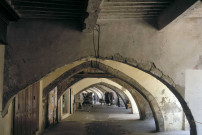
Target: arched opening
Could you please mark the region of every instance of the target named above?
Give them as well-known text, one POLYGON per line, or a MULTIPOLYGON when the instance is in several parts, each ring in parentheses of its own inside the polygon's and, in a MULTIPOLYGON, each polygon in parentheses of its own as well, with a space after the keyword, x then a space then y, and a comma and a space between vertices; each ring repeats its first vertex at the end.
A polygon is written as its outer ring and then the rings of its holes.
MULTIPOLYGON (((116 77, 111 79, 126 87, 129 91, 136 90, 148 101, 152 109, 155 120, 157 131, 161 131, 178 130, 182 127, 183 122, 182 121, 183 113, 183 109, 189 123, 190 125, 190 134, 196 134, 196 129, 192 114, 185 101, 175 89, 173 86, 169 85, 166 81, 162 80, 156 76, 139 69, 130 65, 111 60, 104 60, 100 59, 88 58, 89 59, 84 59, 63 67, 54 73, 52 73, 42 79, 43 85, 42 90, 43 88, 43 97, 45 98, 50 89, 56 86, 60 83, 64 82, 65 79, 69 80, 66 86, 70 86, 83 78, 75 78, 74 76, 79 73, 85 69, 92 68, 98 69, 110 75, 116 77), (178 119, 179 120, 175 123, 174 119, 178 119), (170 108, 168 111, 168 107, 170 108)), ((63 91, 58 88, 58 94, 60 95, 63 91)))
MULTIPOLYGON (((79 90, 85 88, 83 87, 88 87, 89 84, 94 85, 94 83, 102 83, 102 84, 104 83, 109 86, 110 84, 114 86, 110 86, 113 87, 115 86, 119 88, 117 89, 120 89, 127 90, 123 87, 124 86, 126 86, 129 88, 127 89, 131 91, 129 92, 134 92, 135 90, 126 83, 125 83, 122 81, 118 79, 119 80, 113 79, 116 81, 112 81, 108 79, 98 79, 96 78, 92 79, 90 78, 91 81, 89 81, 85 82, 85 79, 81 80, 77 81, 79 80, 73 81, 74 82, 68 85, 69 86, 70 86, 76 83, 81 81, 82 82, 78 84, 80 85, 76 85, 77 87, 73 89, 75 89, 79 90), (120 85, 118 84, 122 84, 122 86, 120 85), (119 83, 116 83, 117 82, 119 83), (109 84, 106 84, 107 83, 109 84)), ((155 109, 159 108, 157 103, 154 97, 150 94, 148 94, 150 97, 149 101, 150 99, 149 105, 150 103, 150 108, 152 109, 153 115, 155 119, 156 125, 156 130, 158 131, 159 122, 163 124, 163 121, 160 120, 163 120, 162 116, 156 115, 156 111, 155 109), (153 108, 153 105, 156 105, 157 108, 153 108), (156 116, 158 117, 155 117, 156 116)), ((60 89, 60 91, 64 91, 65 90, 69 87, 66 87, 66 89, 60 89)), ((63 82, 66 86, 66 83, 64 82, 69 82, 69 80, 67 80, 63 82)), ((142 116, 142 111, 140 111, 140 116, 142 116)), ((145 94, 144 97, 148 98, 145 94)), ((61 95, 59 94, 58 96, 60 97, 61 95)), ((145 118, 140 118, 143 119, 145 118)), ((159 113, 161 113, 160 111, 159 113)))
POLYGON ((72 90, 72 94, 75 95, 81 91, 87 88, 94 86, 94 85, 102 83, 113 84, 114 87, 118 87, 118 89, 120 89, 128 98, 132 106, 132 112, 135 113, 139 113, 139 111, 135 102, 132 96, 128 90, 127 89, 123 89, 122 86, 121 86, 114 82, 110 80, 102 78, 98 79, 99 78, 85 78, 87 79, 83 79, 80 81, 71 86, 70 86, 72 90))
MULTIPOLYGON (((184 100, 176 90, 170 85, 164 81, 163 81, 157 77, 151 75, 135 67, 130 66, 126 64, 110 60, 104 60, 98 59, 100 60, 93 59, 89 58, 91 59, 84 59, 80 61, 76 61, 79 63, 74 63, 76 68, 69 70, 71 72, 66 72, 67 76, 65 77, 64 73, 62 78, 66 78, 71 75, 73 76, 72 70, 75 74, 80 72, 82 69, 91 67, 107 72, 126 83, 127 83, 132 87, 138 90, 141 94, 146 95, 147 98, 149 94, 148 95, 148 91, 149 91, 155 95, 154 92, 157 91, 161 92, 160 91, 164 90, 169 93, 163 93, 168 95, 167 97, 171 96, 174 99, 173 102, 177 101, 178 103, 177 96, 181 103, 185 113, 189 122, 190 122, 191 131, 194 130, 194 125, 195 125, 192 121, 193 117, 189 115, 191 113, 187 113, 187 111, 189 112, 190 111, 187 106, 188 105, 184 104, 184 100), (133 70, 135 74, 131 74, 127 71, 133 72, 133 70), (151 85, 154 84, 158 84, 160 85, 153 86, 151 85), (124 70, 124 69, 128 69, 130 70, 125 71, 124 70), (147 77, 146 81, 143 80, 147 77), (140 82, 143 83, 140 85, 140 82), (135 81, 138 80, 139 82, 135 81), (176 96, 175 98, 174 93, 176 96), (122 71, 123 70, 123 72, 119 72, 122 71), (143 87, 144 86, 140 86, 143 85, 145 86, 143 87), (191 118, 192 120, 189 120, 191 118), (139 76, 140 78, 137 77, 139 76)), ((161 124, 160 123, 156 121, 157 124, 161 130, 158 131, 171 130, 177 130, 176 127, 180 127, 181 129, 181 125, 179 126, 174 125, 168 126, 169 121, 164 121, 165 119, 164 117, 163 120, 160 118, 162 120, 159 120, 161 124), (164 128, 164 124, 166 124, 167 128, 164 128)), ((156 109, 154 117, 163 117, 161 113, 162 112, 160 112, 156 110, 161 110, 155 105, 151 107, 153 108, 151 109, 156 109)), ((182 122, 182 117, 179 115, 183 115, 183 111, 181 110, 178 115, 178 116, 176 114, 175 116, 178 117, 179 116, 181 119, 182 122)), ((177 103, 177 107, 181 108, 181 105, 177 103)), ((169 112, 164 112, 165 115, 169 115, 169 112)), ((60 82, 61 78, 56 80, 56 82, 60 82)), ((160 105, 160 98, 159 97, 158 101, 160 105)), ((149 102, 154 100, 150 99, 149 98, 149 102)), ((164 100, 162 96, 161 95, 161 99, 164 100)), ((49 85, 47 88, 50 87, 49 85)))

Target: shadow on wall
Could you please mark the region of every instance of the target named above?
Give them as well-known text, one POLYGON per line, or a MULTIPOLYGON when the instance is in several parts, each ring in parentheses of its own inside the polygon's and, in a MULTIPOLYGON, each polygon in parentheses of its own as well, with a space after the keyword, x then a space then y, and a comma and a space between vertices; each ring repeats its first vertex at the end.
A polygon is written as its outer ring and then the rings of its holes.
MULTIPOLYGON (((42 25, 45 27, 46 27, 44 24, 52 23, 50 24, 54 25, 59 26, 65 29, 76 30, 81 31, 81 27, 82 23, 77 21, 69 20, 65 20, 65 19, 61 21, 62 20, 50 19, 21 19, 16 23, 20 23, 20 25, 23 23, 28 23, 30 25, 35 26, 32 23, 39 25, 37 26, 42 25)), ((30 29, 32 29, 31 27, 30 29)))
POLYGON ((158 30, 158 28, 157 19, 144 19, 144 20, 147 24, 151 26, 157 30, 158 30))

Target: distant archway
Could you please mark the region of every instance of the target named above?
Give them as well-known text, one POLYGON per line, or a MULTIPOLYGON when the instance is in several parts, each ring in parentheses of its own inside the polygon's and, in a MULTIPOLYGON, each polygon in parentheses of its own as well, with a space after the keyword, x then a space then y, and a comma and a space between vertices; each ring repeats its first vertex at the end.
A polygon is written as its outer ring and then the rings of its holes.
MULTIPOLYGON (((106 65, 104 65, 101 63, 98 64, 98 61, 93 61, 96 59, 92 59, 88 60, 84 59, 85 60, 78 61, 73 64, 77 64, 73 66, 74 65, 69 66, 72 67, 67 69, 69 70, 59 76, 58 74, 58 78, 57 78, 50 84, 45 87, 43 96, 46 96, 49 90, 50 89, 56 85, 64 80, 64 79, 73 77, 74 75, 88 68, 96 68, 103 71, 113 75, 114 76, 122 80, 133 87, 134 88, 148 101, 152 110, 154 118, 155 118, 156 128, 157 131, 164 131, 164 119, 160 108, 155 98, 145 89, 134 80, 134 81, 129 83, 128 80, 132 80, 134 79, 130 79, 130 77, 126 76, 121 72, 118 74, 116 73, 119 72, 115 69, 112 69, 113 72, 111 74, 110 68, 106 65), (135 86, 137 85, 138 87, 135 86)), ((75 79, 73 79, 69 86, 70 86, 79 80, 81 79, 73 80, 75 79)), ((121 64, 120 61, 119 63, 121 64)))
MULTIPOLYGON (((132 107, 132 112, 135 113, 139 113, 139 110, 135 101, 133 97, 127 89, 123 89, 120 85, 110 80, 103 78, 102 79, 96 78, 85 78, 87 79, 83 79, 79 81, 71 86, 70 85, 72 92, 72 94, 75 95, 80 92, 92 87, 97 85, 98 84, 103 84, 103 85, 107 84, 111 85, 115 87, 121 91, 123 91, 123 92, 128 98, 131 103, 132 107)), ((117 91, 119 90, 115 90, 113 91, 117 91)))

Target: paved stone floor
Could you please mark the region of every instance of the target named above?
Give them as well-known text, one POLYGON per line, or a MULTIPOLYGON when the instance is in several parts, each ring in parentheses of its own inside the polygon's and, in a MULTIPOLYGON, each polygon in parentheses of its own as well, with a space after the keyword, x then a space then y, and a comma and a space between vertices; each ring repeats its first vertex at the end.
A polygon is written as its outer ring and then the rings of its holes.
POLYGON ((164 132, 155 132, 155 126, 154 119, 145 120, 143 121, 137 119, 139 118, 138 114, 130 114, 131 110, 127 110, 123 108, 120 108, 112 106, 107 106, 95 105, 93 108, 89 107, 85 107, 85 109, 81 111, 77 111, 72 115, 69 117, 65 119, 54 127, 45 132, 44 135, 190 135, 189 131, 164 132))

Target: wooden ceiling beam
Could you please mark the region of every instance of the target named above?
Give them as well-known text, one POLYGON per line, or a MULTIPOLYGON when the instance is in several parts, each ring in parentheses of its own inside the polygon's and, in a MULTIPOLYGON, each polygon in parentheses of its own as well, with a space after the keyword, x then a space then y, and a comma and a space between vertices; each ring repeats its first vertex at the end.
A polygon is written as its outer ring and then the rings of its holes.
POLYGON ((0 44, 5 44, 3 45, 7 44, 7 26, 10 21, 17 21, 19 19, 19 15, 18 14, 8 2, 4 0, 0 0, 0 44))
POLYGON ((82 0, 30 0, 32 1, 28 0, 10 0, 13 2, 22 2, 35 3, 84 3, 84 1, 82 0))
POLYGON ((159 16, 157 21, 159 30, 161 30, 165 28, 165 27, 169 25, 170 26, 171 24, 175 24, 177 23, 185 17, 191 14, 195 10, 200 7, 202 3, 201 0, 175 0, 172 4, 171 6, 170 6, 162 12, 159 16))
POLYGON ((114 6, 122 6, 120 7, 125 6, 129 6, 144 5, 165 5, 166 6, 170 4, 171 3, 151 3, 139 2, 135 3, 137 2, 126 2, 128 3, 124 2, 105 2, 103 5, 103 7, 106 7, 111 6, 109 7, 114 6))
POLYGON ((106 9, 110 10, 115 9, 121 9, 121 8, 125 9, 123 8, 128 9, 143 8, 164 8, 168 6, 166 5, 145 5, 139 4, 141 5, 131 5, 125 6, 121 5, 117 6, 103 6, 102 9, 106 9))
POLYGON ((127 2, 125 3, 130 2, 134 2, 139 3, 137 2, 151 3, 163 3, 167 2, 166 3, 175 1, 173 0, 107 0, 104 2, 116 2, 114 3, 119 2, 127 2))
POLYGON ((28 6, 22 6, 18 5, 20 6, 16 5, 15 4, 15 9, 20 10, 29 10, 42 11, 40 10, 45 11, 69 11, 76 12, 80 12, 84 10, 83 8, 67 8, 53 7, 34 7, 30 5, 28 6))
POLYGON ((37 7, 52 8, 62 8, 66 9, 71 8, 82 8, 83 6, 83 4, 68 4, 60 3, 56 4, 52 3, 33 3, 29 2, 31 3, 24 3, 20 2, 14 3, 16 2, 12 3, 16 6, 23 7, 23 6, 27 7, 25 6, 33 7, 37 7))

